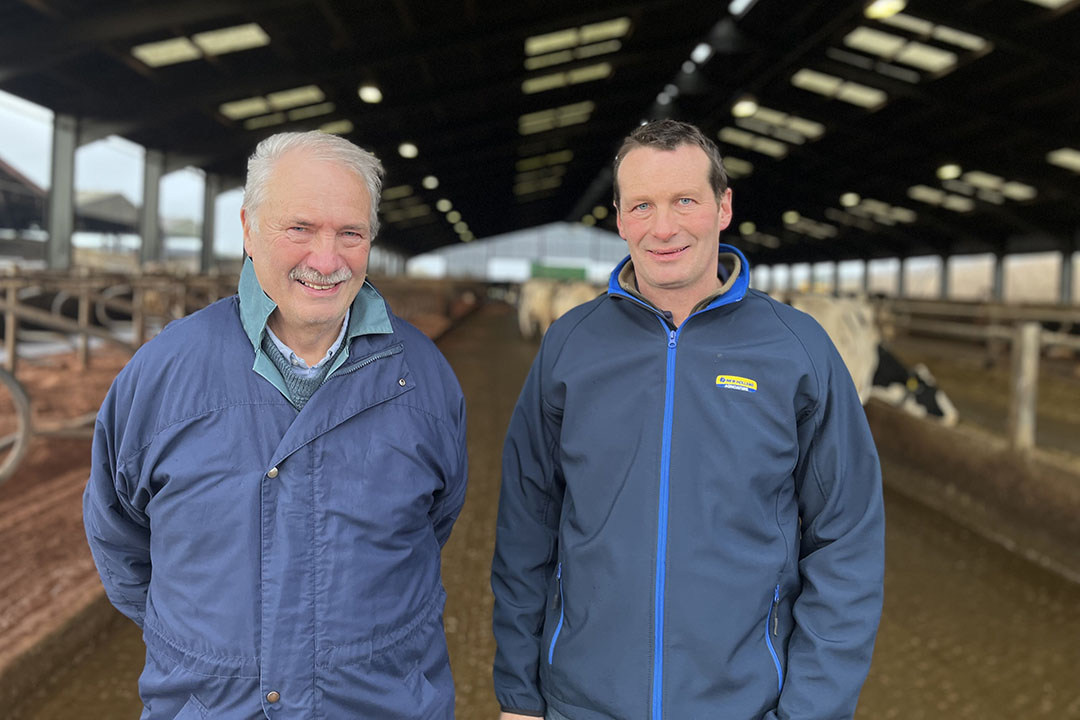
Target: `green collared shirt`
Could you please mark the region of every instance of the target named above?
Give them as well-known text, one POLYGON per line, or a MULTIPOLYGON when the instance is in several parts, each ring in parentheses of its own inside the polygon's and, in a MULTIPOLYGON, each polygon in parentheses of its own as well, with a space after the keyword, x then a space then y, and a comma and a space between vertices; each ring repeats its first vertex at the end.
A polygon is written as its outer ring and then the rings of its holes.
MULTIPOLYGON (((244 263, 239 282, 238 291, 242 326, 255 351, 254 371, 269 381, 288 399, 289 393, 284 379, 277 367, 262 349, 262 341, 269 318, 278 305, 265 294, 258 282, 251 259, 247 258, 244 263)), ((365 281, 351 304, 342 350, 337 354, 325 377, 330 377, 348 358, 350 341, 356 337, 371 334, 389 334, 393 332, 385 302, 372 285, 365 281)))

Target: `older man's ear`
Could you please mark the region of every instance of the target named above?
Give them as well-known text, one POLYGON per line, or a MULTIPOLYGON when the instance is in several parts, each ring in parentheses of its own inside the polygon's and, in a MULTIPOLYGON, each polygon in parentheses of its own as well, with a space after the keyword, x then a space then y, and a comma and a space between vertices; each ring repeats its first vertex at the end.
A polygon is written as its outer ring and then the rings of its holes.
POLYGON ((240 213, 240 217, 242 226, 243 238, 243 246, 245 254, 249 257, 252 257, 251 238, 251 231, 247 216, 247 212, 245 208, 241 208, 240 213))

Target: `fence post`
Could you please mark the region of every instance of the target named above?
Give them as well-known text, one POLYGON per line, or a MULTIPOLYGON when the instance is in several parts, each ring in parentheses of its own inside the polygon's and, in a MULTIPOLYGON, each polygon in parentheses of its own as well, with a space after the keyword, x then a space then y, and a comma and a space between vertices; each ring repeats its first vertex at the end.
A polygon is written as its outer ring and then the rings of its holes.
POLYGON ((16 337, 18 321, 15 310, 17 299, 17 283, 13 280, 9 280, 5 284, 8 307, 5 313, 5 367, 10 374, 14 376, 16 371, 16 337))
POLYGON ((89 279, 83 278, 80 282, 78 300, 77 319, 79 327, 78 350, 78 357, 80 366, 84 371, 89 365, 89 335, 86 331, 90 323, 90 304, 89 279))
POLYGON ((188 281, 187 277, 182 277, 174 280, 171 287, 172 304, 170 320, 182 318, 187 315, 187 291, 188 281))
MULTIPOLYGON (((1000 318, 1000 306, 995 303, 991 303, 988 307, 987 316, 988 328, 989 332, 986 345, 988 358, 991 364, 997 365, 1001 360, 1006 348, 1006 342, 995 331, 1003 329, 1005 325, 1000 318)), ((1016 343, 1013 343, 1013 350, 1015 354, 1016 343)))
POLYGON ((146 332, 145 293, 145 280, 141 277, 133 278, 132 287, 132 313, 133 347, 136 351, 145 341, 146 332))
POLYGON ((1009 423, 1009 432, 1014 449, 1025 452, 1035 446, 1037 387, 1040 347, 1041 323, 1025 322, 1018 325, 1015 330, 1012 351, 1011 373, 1012 381, 1009 423))

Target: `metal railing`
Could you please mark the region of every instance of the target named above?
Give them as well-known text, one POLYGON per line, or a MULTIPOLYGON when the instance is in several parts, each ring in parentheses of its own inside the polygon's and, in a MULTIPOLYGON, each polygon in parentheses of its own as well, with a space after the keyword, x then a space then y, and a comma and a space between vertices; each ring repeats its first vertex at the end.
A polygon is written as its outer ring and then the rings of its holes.
MULTIPOLYGON (((29 332, 19 327, 21 321, 41 326, 47 336, 73 342, 82 369, 89 367, 91 339, 98 339, 134 353, 159 328, 237 290, 236 275, 178 275, 162 273, 135 275, 96 273, 78 270, 72 273, 30 272, 0 277, 0 309, 4 324, 4 368, 0 368, 0 485, 12 474, 33 436, 91 436, 96 413, 49 423, 33 422, 28 395, 17 379, 18 344, 29 337, 29 332), (48 310, 27 304, 30 295, 52 294, 48 310), (61 313, 72 299, 77 303, 73 319, 61 313), (122 313, 124 321, 114 320, 110 313, 122 313)), ((413 279, 381 278, 376 284, 397 315, 429 331, 444 329, 469 311, 484 294, 484 284, 473 281, 426 281, 413 279)))
POLYGON ((16 348, 20 337, 19 320, 30 322, 53 332, 60 339, 74 336, 81 367, 88 367, 90 338, 96 338, 122 347, 132 352, 144 343, 153 331, 201 306, 235 292, 236 277, 228 275, 193 275, 153 274, 131 275, 86 272, 62 273, 44 272, 24 272, 0 278, 0 312, 4 317, 4 368, 16 375, 18 356, 16 348), (35 294, 56 294, 49 310, 25 303, 27 295, 35 294), (55 298, 77 299, 76 318, 67 317, 60 312, 65 302, 55 302, 55 298), (109 314, 110 310, 131 319, 125 322, 114 321, 109 314))
POLYGON ((1019 451, 1027 451, 1035 446, 1035 439, 1039 365, 1043 350, 1054 347, 1066 348, 1080 354, 1080 336, 1046 328, 1045 324, 1056 324, 1062 327, 1080 329, 1080 307, 1056 305, 1050 306, 910 300, 885 298, 874 300, 880 324, 911 334, 969 341, 985 344, 990 355, 999 355, 1006 345, 1011 348, 1011 375, 1008 432, 1012 446, 1019 451))
POLYGON ((236 277, 227 275, 182 275, 162 274, 122 275, 76 271, 72 273, 24 272, 0 277, 0 312, 3 316, 4 339, 3 366, 0 370, 0 405, 4 410, 0 423, 0 485, 12 475, 34 437, 90 437, 96 412, 52 422, 34 422, 29 397, 17 377, 19 358, 18 345, 32 333, 20 328, 20 321, 33 324, 43 329, 33 333, 35 340, 44 337, 73 342, 81 369, 89 368, 91 339, 97 339, 133 352, 166 323, 236 291, 236 277), (35 297, 51 297, 49 310, 31 305, 26 301, 35 297), (74 318, 63 315, 63 309, 72 298, 77 302, 74 318), (118 321, 110 312, 127 319, 118 321))

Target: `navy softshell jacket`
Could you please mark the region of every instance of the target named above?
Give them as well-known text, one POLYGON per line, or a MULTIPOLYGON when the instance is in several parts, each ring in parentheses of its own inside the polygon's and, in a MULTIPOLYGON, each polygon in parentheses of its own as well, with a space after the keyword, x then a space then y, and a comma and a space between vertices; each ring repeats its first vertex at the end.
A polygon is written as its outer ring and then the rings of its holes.
POLYGON ((726 291, 674 329, 661 312, 621 288, 614 270, 607 294, 568 313, 548 329, 513 414, 503 453, 503 476, 493 569, 496 695, 503 709, 539 716, 549 705, 572 720, 840 720, 851 717, 869 665, 883 598, 884 528, 880 467, 867 422, 846 366, 815 320, 748 287, 749 266, 735 247, 719 246, 739 259, 737 276, 726 291))

